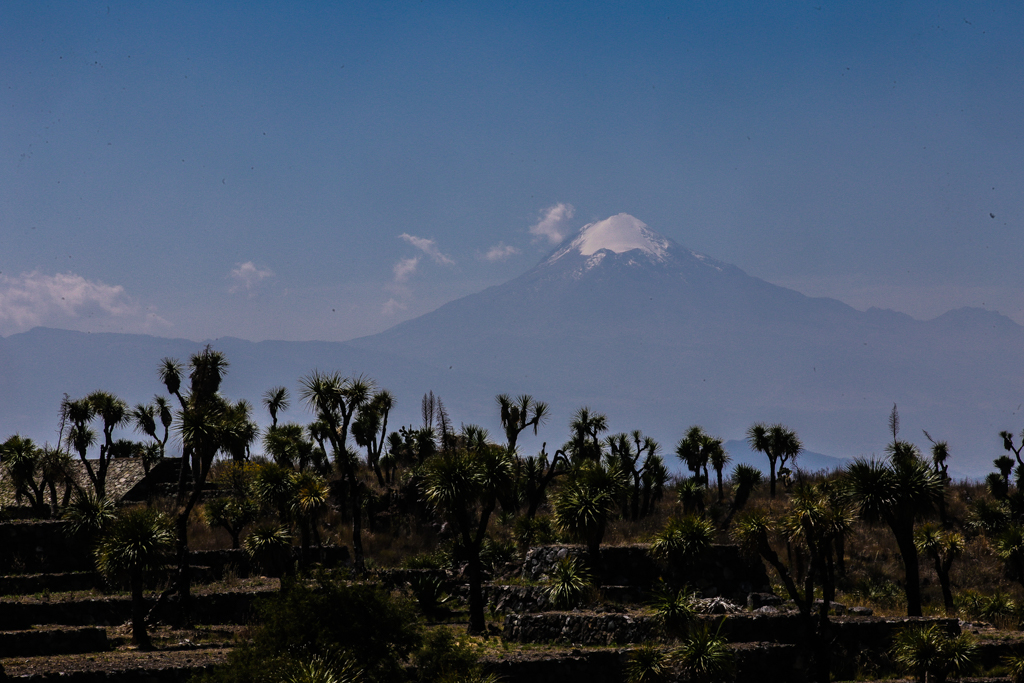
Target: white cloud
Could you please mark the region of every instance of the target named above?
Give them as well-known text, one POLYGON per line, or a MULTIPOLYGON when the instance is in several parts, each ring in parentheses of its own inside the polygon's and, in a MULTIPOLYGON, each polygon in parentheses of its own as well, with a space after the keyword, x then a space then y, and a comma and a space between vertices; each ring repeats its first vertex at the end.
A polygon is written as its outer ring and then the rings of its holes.
POLYGON ((419 262, 419 256, 410 258, 402 259, 394 265, 393 270, 395 282, 402 283, 406 282, 411 275, 416 272, 419 262))
POLYGON ((230 271, 229 277, 234 283, 229 290, 230 293, 236 293, 244 289, 252 296, 254 288, 264 279, 274 276, 274 273, 268 269, 260 269, 251 261, 236 265, 238 266, 230 271))
POLYGON ((408 308, 407 304, 395 298, 391 298, 383 304, 382 311, 382 315, 390 316, 400 311, 404 311, 408 308))
POLYGON ((492 247, 482 256, 483 259, 489 261, 503 261, 514 255, 521 253, 519 249, 513 246, 502 244, 504 243, 500 243, 492 247))
POLYGON ((91 281, 71 272, 48 275, 33 271, 19 276, 0 275, 0 330, 11 333, 42 325, 74 326, 83 321, 88 321, 89 325, 102 327, 116 319, 122 326, 142 331, 158 327, 165 327, 170 324, 151 310, 143 311, 127 294, 122 286, 91 281))
POLYGON ((444 265, 454 265, 455 261, 451 257, 440 252, 434 240, 418 237, 404 233, 398 236, 403 239, 432 258, 436 263, 444 265))
POLYGON ((540 221, 529 228, 529 233, 539 238, 545 238, 554 245, 560 242, 566 237, 567 233, 565 229, 568 222, 574 215, 574 208, 571 204, 560 203, 542 210, 540 221))

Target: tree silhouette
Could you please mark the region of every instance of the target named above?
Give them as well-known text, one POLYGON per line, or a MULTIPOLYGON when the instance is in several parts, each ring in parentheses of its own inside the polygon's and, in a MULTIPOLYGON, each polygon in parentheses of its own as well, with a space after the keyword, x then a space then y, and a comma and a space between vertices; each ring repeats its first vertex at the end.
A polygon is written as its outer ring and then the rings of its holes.
POLYGON ((282 386, 277 386, 268 390, 263 394, 262 401, 263 405, 268 411, 272 419, 272 427, 277 427, 278 418, 278 412, 287 410, 290 406, 290 399, 287 388, 282 386))
POLYGON ((39 468, 41 459, 41 449, 37 448, 32 440, 16 434, 8 438, 0 447, 0 461, 10 480, 13 485, 16 501, 20 504, 22 497, 27 497, 30 505, 36 514, 44 514, 47 510, 44 498, 44 487, 41 481, 37 481, 37 472, 39 468))
POLYGON ((375 393, 369 401, 360 406, 358 416, 352 424, 351 431, 358 445, 367 449, 367 462, 374 472, 381 487, 387 485, 380 464, 386 441, 388 416, 395 403, 394 396, 388 390, 382 390, 375 393))
POLYGON ((554 500, 554 520, 563 530, 582 540, 587 546, 593 568, 597 571, 600 567, 600 547, 608 521, 615 507, 615 502, 625 484, 622 472, 615 466, 598 462, 584 461, 573 470, 554 500))
POLYGON ((631 480, 631 487, 625 487, 623 493, 623 517, 635 520, 639 519, 641 512, 641 499, 645 475, 659 463, 660 445, 650 437, 645 437, 639 430, 635 430, 629 435, 623 433, 608 437, 606 441, 610 458, 614 460, 626 478, 631 480), (644 463, 638 466, 642 458, 644 463))
POLYGON ((769 459, 770 469, 769 475, 770 495, 774 499, 776 492, 777 470, 783 468, 789 460, 795 460, 803 449, 802 444, 794 431, 778 423, 769 425, 764 423, 756 423, 747 430, 747 440, 751 448, 766 455, 769 459))
POLYGON ((346 444, 350 425, 357 412, 369 399, 373 386, 371 381, 363 377, 347 378, 338 373, 325 373, 316 370, 300 379, 301 398, 314 413, 318 421, 326 425, 325 433, 331 444, 335 461, 342 473, 348 488, 348 498, 351 506, 353 557, 356 570, 361 573, 366 572, 362 542, 362 527, 360 485, 357 474, 357 460, 354 453, 349 450, 346 444))
POLYGON ((161 361, 159 375, 169 393, 178 398, 180 406, 176 427, 182 446, 182 458, 174 516, 176 547, 177 575, 173 586, 161 596, 161 602, 175 589, 179 597, 180 618, 187 624, 191 618, 191 578, 188 541, 188 519, 200 498, 216 454, 221 451, 237 459, 255 435, 255 428, 248 416, 249 408, 245 401, 232 405, 219 394, 220 385, 229 365, 225 356, 207 345, 203 350, 192 355, 188 365, 189 390, 185 396, 180 393, 185 369, 177 359, 166 358, 161 361))
POLYGON ((956 615, 956 611, 953 598, 949 573, 953 562, 962 555, 965 547, 965 541, 962 535, 953 531, 948 531, 934 525, 926 524, 916 530, 914 538, 916 547, 919 552, 931 558, 940 583, 946 615, 951 617, 956 615))
POLYGON ((578 409, 574 414, 570 424, 571 439, 563 446, 563 450, 574 463, 582 460, 599 461, 603 453, 602 444, 599 435, 609 429, 606 415, 592 412, 589 407, 584 406, 578 409))
POLYGON ((859 458, 847 468, 845 476, 848 488, 858 506, 861 517, 870 522, 882 522, 890 528, 898 545, 904 566, 908 616, 922 616, 918 554, 914 541, 914 526, 916 520, 933 511, 943 494, 942 480, 920 457, 915 446, 906 442, 895 441, 890 445, 888 462, 859 458))
POLYGON ((131 588, 132 606, 132 638, 134 643, 140 646, 149 646, 144 598, 144 578, 146 573, 160 569, 164 559, 174 547, 174 536, 170 522, 165 516, 153 509, 142 507, 134 507, 125 510, 119 514, 99 543, 95 552, 99 571, 109 577, 122 575, 127 577, 131 588))
MULTIPOLYGON (((470 609, 469 632, 482 633, 485 629, 480 550, 486 535, 489 519, 495 508, 502 490, 513 484, 513 467, 512 458, 507 449, 486 443, 484 437, 471 440, 467 447, 448 450, 437 455, 428 462, 422 486, 425 499, 437 510, 452 521, 458 532, 461 548, 467 556, 470 588, 470 609)), ((478 430, 485 436, 485 430, 478 430)))
POLYGON ((516 453, 517 442, 520 432, 532 427, 535 436, 539 427, 547 421, 548 409, 547 403, 536 401, 529 395, 521 395, 513 399, 507 394, 500 394, 495 397, 500 410, 500 421, 506 436, 506 447, 511 453, 516 453))

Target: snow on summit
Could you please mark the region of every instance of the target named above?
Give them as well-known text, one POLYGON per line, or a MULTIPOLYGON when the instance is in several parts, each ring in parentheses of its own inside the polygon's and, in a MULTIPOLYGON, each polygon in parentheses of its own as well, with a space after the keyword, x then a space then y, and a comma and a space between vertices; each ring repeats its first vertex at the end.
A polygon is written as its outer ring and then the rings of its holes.
POLYGON ((634 250, 640 250, 657 260, 663 260, 669 246, 668 240, 650 230, 647 225, 638 219, 626 213, 621 213, 615 216, 584 226, 570 243, 550 258, 549 263, 558 259, 567 253, 577 251, 584 256, 591 256, 603 250, 619 253, 623 253, 634 250))

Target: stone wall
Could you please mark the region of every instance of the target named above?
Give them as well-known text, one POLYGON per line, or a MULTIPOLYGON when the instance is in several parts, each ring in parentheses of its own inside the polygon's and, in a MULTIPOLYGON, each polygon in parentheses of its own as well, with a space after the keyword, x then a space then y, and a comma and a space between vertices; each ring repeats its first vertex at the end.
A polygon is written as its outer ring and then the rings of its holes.
POLYGON ((109 647, 105 629, 100 627, 80 627, 74 628, 59 627, 53 628, 16 631, 0 631, 0 657, 27 657, 49 655, 82 653, 107 651, 109 647))
POLYGON ((94 560, 87 544, 80 539, 70 538, 65 534, 66 523, 58 520, 14 521, 0 523, 0 548, 5 549, 0 555, 0 574, 8 575, 13 574, 51 572, 56 573, 90 571, 94 570, 94 560))
POLYGON ((505 618, 502 640, 513 642, 530 642, 534 643, 555 642, 579 645, 606 645, 645 642, 659 637, 662 632, 660 620, 654 616, 633 614, 598 614, 578 612, 547 612, 535 614, 510 614, 505 618))
POLYGON ((606 650, 586 651, 577 650, 570 652, 530 658, 515 657, 504 660, 485 661, 485 672, 497 674, 503 683, 621 683, 624 679, 624 668, 628 655, 624 650, 606 650))
MULTIPOLYGON (((222 550, 192 551, 190 555, 190 564, 196 567, 208 568, 208 575, 214 579, 222 578, 229 571, 242 578, 257 575, 280 577, 284 566, 264 567, 252 562, 244 549, 224 549, 222 550)), ((325 567, 336 567, 348 563, 350 559, 349 549, 345 546, 328 545, 321 548, 313 547, 309 549, 309 561, 314 564, 319 564, 325 567)), ((301 561, 301 549, 293 546, 291 560, 292 564, 301 561)))
MULTIPOLYGON (((33 574, 69 574, 95 571, 94 558, 89 546, 83 539, 69 537, 66 533, 67 523, 61 520, 0 521, 0 548, 5 549, 0 555, 0 594, 31 593, 46 589, 18 591, 4 588, 5 582, 12 586, 17 583, 12 575, 33 574)), ((261 567, 253 567, 244 550, 226 550, 194 551, 190 553, 191 565, 198 567, 209 567, 212 578, 221 578, 230 567, 239 577, 261 572, 261 567)), ((330 567, 343 565, 351 560, 347 546, 325 546, 310 549, 310 561, 330 567)), ((300 560, 300 548, 293 547, 293 562, 300 560)), ((59 588, 50 586, 49 591, 76 590, 80 588, 59 588)), ((90 581, 85 576, 77 578, 68 577, 67 581, 90 581)), ((26 579, 29 585, 41 580, 26 579)))
MULTIPOLYGON (((506 659, 485 661, 485 672, 499 675, 504 683, 621 683, 624 679, 631 649, 613 649, 591 650, 576 649, 568 652, 537 656, 514 655, 506 659)), ((794 645, 743 644, 730 646, 734 657, 736 683, 790 683, 795 680, 801 680, 801 659, 794 645)))
POLYGON ((45 574, 19 574, 4 576, 0 576, 0 595, 30 595, 40 593, 82 591, 96 589, 102 585, 102 580, 98 572, 91 571, 87 572, 72 572, 45 574))
POLYGON ((195 676, 213 669, 215 665, 201 665, 188 668, 167 667, 163 668, 134 667, 119 670, 103 671, 58 671, 18 679, 36 683, 185 683, 195 676))
MULTIPOLYGON (((106 598, 60 601, 14 601, 0 600, 0 630, 23 630, 39 624, 49 624, 75 626, 110 626, 124 624, 131 619, 131 599, 126 597, 110 597, 106 598)), ((260 598, 275 595, 278 591, 271 589, 256 591, 243 591, 192 596, 192 615, 195 622, 202 624, 247 624, 255 601, 260 598)), ((174 616, 175 603, 172 599, 167 602, 158 616, 162 621, 174 616)), ((151 595, 147 600, 147 607, 156 603, 151 595)))
MULTIPOLYGON (((600 582, 604 585, 650 587, 660 579, 688 585, 700 591, 704 597, 724 596, 743 604, 750 592, 770 592, 770 583, 762 561, 742 555, 737 545, 715 545, 690 565, 672 565, 653 560, 646 545, 625 546, 603 547, 601 553, 600 582)), ((565 557, 576 557, 586 561, 587 555, 583 546, 568 546, 555 545, 530 548, 524 561, 522 577, 531 581, 544 581, 559 560, 565 557)))

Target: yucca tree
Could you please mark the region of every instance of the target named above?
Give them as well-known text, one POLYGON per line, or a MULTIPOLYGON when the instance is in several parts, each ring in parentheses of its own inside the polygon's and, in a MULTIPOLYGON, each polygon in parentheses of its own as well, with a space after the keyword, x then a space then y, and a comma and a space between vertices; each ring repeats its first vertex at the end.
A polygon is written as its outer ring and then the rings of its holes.
POLYGON ((471 448, 460 448, 442 452, 428 461, 422 485, 423 494, 428 503, 452 522, 457 530, 461 546, 467 557, 470 588, 470 609, 469 632, 482 633, 485 628, 480 551, 487 532, 488 523, 502 491, 513 484, 513 464, 511 454, 504 448, 476 440, 471 448))
POLYGON ((160 442, 156 432, 156 425, 157 415, 155 405, 139 403, 131 410, 130 419, 134 427, 136 432, 146 435, 155 441, 160 442))
POLYGON ((546 450, 546 441, 537 455, 520 459, 516 462, 517 476, 528 508, 524 516, 528 519, 534 519, 539 508, 546 498, 547 489, 554 479, 568 472, 570 465, 569 460, 564 451, 558 449, 550 460, 546 450))
POLYGON ((149 640, 145 621, 144 580, 146 574, 160 569, 174 547, 174 536, 170 519, 153 509, 142 507, 132 507, 120 513, 100 541, 95 551, 98 570, 108 577, 125 576, 130 584, 132 601, 132 639, 137 646, 148 646, 149 640))
POLYGON ((245 528, 257 518, 258 508, 250 500, 227 496, 214 499, 204 505, 203 515, 208 527, 220 527, 227 531, 231 539, 233 549, 239 550, 241 535, 245 528))
POLYGON ((171 406, 167 398, 160 395, 154 395, 153 403, 158 417, 163 428, 163 435, 160 441, 160 453, 161 457, 165 457, 166 453, 166 445, 169 439, 170 433, 170 428, 173 423, 173 414, 171 406))
POLYGON ((187 366, 189 385, 187 395, 181 393, 186 367, 175 359, 166 358, 161 361, 158 373, 168 392, 177 398, 181 407, 175 425, 182 450, 182 459, 175 505, 174 524, 176 543, 177 573, 173 588, 178 592, 181 621, 188 623, 191 618, 191 578, 188 542, 188 520, 200 499, 215 457, 219 451, 236 457, 244 448, 255 429, 248 416, 248 407, 245 403, 231 404, 218 391, 229 364, 225 356, 207 345, 203 350, 192 355, 187 366))
POLYGON ((769 473, 770 495, 774 499, 776 492, 777 473, 780 468, 784 468, 787 462, 794 461, 803 450, 802 444, 795 432, 781 424, 754 423, 747 431, 747 440, 751 448, 766 455, 769 461, 770 469, 769 473))
POLYGON ((635 521, 641 517, 641 498, 644 476, 660 462, 659 458, 660 446, 655 440, 635 429, 631 434, 621 433, 607 438, 606 442, 610 457, 617 461, 617 466, 631 484, 624 493, 623 516, 635 521))
POLYGON ((111 447, 114 443, 113 430, 128 425, 131 419, 129 407, 122 399, 108 392, 102 391, 96 391, 86 397, 93 407, 97 418, 101 421, 103 441, 100 446, 98 461, 95 472, 89 460, 84 461, 88 474, 96 489, 97 495, 101 497, 105 495, 106 476, 112 456, 111 447))
POLYGON ((779 522, 764 510, 755 509, 744 513, 738 520, 732 531, 732 535, 746 551, 758 554, 773 567, 791 599, 796 603, 802 614, 809 616, 813 595, 810 599, 798 589, 796 582, 788 567, 779 556, 772 545, 771 540, 779 531, 779 522))
POLYGON ((347 445, 347 437, 351 423, 358 411, 370 398, 373 388, 373 382, 363 377, 346 378, 339 373, 325 373, 315 370, 300 379, 300 396, 317 420, 325 425, 324 433, 331 445, 335 461, 342 473, 348 489, 347 497, 351 507, 353 559, 357 572, 365 572, 365 565, 362 541, 362 519, 360 483, 357 474, 357 461, 347 445))
POLYGON ((623 475, 614 464, 584 461, 575 469, 554 498, 554 521, 558 526, 571 535, 583 541, 587 546, 592 565, 596 571, 600 566, 600 545, 603 539, 607 524, 615 509, 616 501, 625 484, 623 475))
POLYGON ((102 498, 105 494, 106 477, 110 460, 113 456, 111 449, 114 443, 113 430, 129 423, 131 415, 127 405, 119 398, 108 392, 97 391, 81 399, 71 401, 66 395, 61 405, 62 423, 66 421, 71 424, 66 439, 67 446, 77 452, 97 496, 102 498), (93 460, 88 459, 87 454, 89 448, 97 443, 97 434, 88 426, 96 417, 101 421, 102 440, 97 458, 93 460))
POLYGON ((15 435, 8 438, 0 447, 0 461, 14 488, 16 499, 19 504, 23 496, 28 498, 30 504, 36 514, 44 513, 46 509, 43 494, 44 490, 42 482, 37 480, 37 472, 39 468, 41 457, 41 449, 37 448, 31 439, 15 435))
POLYGON ((728 529, 735 515, 745 507, 752 493, 762 482, 763 476, 759 469, 741 462, 734 469, 731 477, 733 499, 730 505, 729 513, 723 523, 723 529, 728 529))
POLYGON ((794 493, 792 510, 779 518, 764 510, 754 510, 738 518, 733 534, 745 549, 755 552, 771 565, 799 610, 806 639, 803 644, 808 649, 812 659, 814 680, 824 683, 830 681, 831 637, 828 615, 836 587, 835 568, 836 538, 849 531, 854 518, 847 500, 826 483, 818 486, 800 485, 794 493), (809 565, 795 573, 782 561, 771 543, 773 537, 786 539, 787 543, 799 544, 810 560, 809 565), (822 600, 816 615, 813 610, 816 585, 821 587, 822 600))
POLYGON ((1008 573, 1024 587, 1024 526, 1016 522, 1012 522, 998 533, 994 543, 997 554, 1007 564, 1008 573))
POLYGON ((309 564, 309 549, 314 535, 319 545, 319 535, 317 528, 320 519, 327 512, 330 493, 327 481, 317 473, 306 471, 293 473, 292 478, 293 492, 291 502, 291 517, 299 528, 301 558, 304 566, 309 564))
POLYGON ((164 457, 165 446, 169 435, 169 427, 173 419, 169 405, 164 397, 156 396, 153 404, 138 403, 130 412, 130 420, 134 427, 136 432, 149 436, 156 448, 155 452, 156 458, 150 457, 143 458, 143 463, 147 473, 153 461, 164 457), (159 419, 163 423, 164 435, 161 439, 157 432, 157 423, 159 419))
POLYGON ((1014 459, 1006 455, 1002 455, 994 459, 993 463, 999 473, 992 473, 985 479, 994 498, 1004 499, 1008 496, 1011 483, 1011 474, 1015 465, 1014 459))
POLYGON ((44 446, 40 451, 40 458, 38 468, 44 486, 49 490, 50 498, 51 516, 56 517, 61 509, 67 507, 73 493, 78 490, 78 485, 73 476, 71 469, 71 457, 67 451, 57 447, 44 446), (63 495, 58 499, 57 486, 63 486, 63 495))
POLYGON ((303 472, 311 467, 315 468, 320 464, 314 454, 315 447, 313 441, 307 437, 307 430, 302 425, 290 422, 269 427, 265 432, 262 439, 264 453, 270 456, 277 465, 288 468, 296 468, 303 472))
POLYGON ((718 493, 718 502, 720 503, 724 500, 723 471, 726 465, 731 462, 731 457, 725 450, 720 439, 715 439, 714 447, 708 452, 708 462, 711 467, 716 473, 718 493))
POLYGON ((683 438, 677 443, 676 454, 692 473, 694 478, 698 478, 707 486, 709 482, 708 464, 711 452, 716 449, 721 450, 721 441, 710 436, 698 424, 689 428, 683 438))
POLYGON ((252 418, 253 407, 251 403, 243 398, 234 403, 227 405, 222 436, 221 451, 230 456, 236 462, 248 461, 251 456, 251 444, 257 440, 259 430, 252 418))
POLYGON ((358 445, 365 448, 367 453, 367 463, 374 472, 381 487, 385 487, 386 481, 380 463, 386 442, 388 418, 395 403, 395 399, 392 393, 386 390, 381 390, 374 393, 368 402, 360 406, 358 416, 352 423, 351 432, 358 445))
POLYGON ((940 583, 943 596, 945 612, 947 616, 955 616, 956 612, 951 587, 949 572, 954 561, 962 555, 965 547, 965 541, 962 535, 954 531, 943 529, 939 526, 932 524, 926 524, 916 530, 914 538, 916 549, 921 553, 931 558, 940 583))
POLYGON ((665 488, 668 483, 670 474, 662 456, 656 453, 649 457, 645 463, 645 470, 642 476, 642 503, 640 517, 646 517, 653 513, 657 504, 664 496, 665 488))
POLYGON ((547 421, 549 411, 546 403, 534 400, 532 396, 524 394, 513 398, 508 394, 498 394, 495 399, 499 407, 501 425, 506 437, 506 448, 513 453, 517 453, 517 441, 520 434, 527 429, 532 428, 534 435, 537 435, 539 427, 547 421))
POLYGON ((921 458, 915 447, 907 442, 895 441, 889 448, 888 462, 858 458, 846 470, 844 480, 862 518, 871 523, 884 523, 891 530, 899 548, 904 566, 908 616, 922 616, 918 554, 914 541, 915 522, 933 511, 944 493, 941 479, 921 458))
POLYGON ((287 388, 282 386, 278 386, 270 389, 265 392, 262 397, 262 403, 272 418, 272 428, 277 426, 279 412, 287 410, 290 406, 290 397, 287 388))
POLYGON ((589 407, 585 406, 578 409, 574 414, 570 424, 570 440, 564 445, 562 449, 574 463, 584 460, 597 461, 601 458, 603 451, 600 434, 608 430, 608 421, 605 415, 593 412, 589 407))
POLYGON ((945 490, 950 484, 947 461, 950 456, 949 447, 946 441, 935 441, 927 431, 923 431, 924 435, 931 444, 931 459, 934 471, 942 483, 944 491, 942 496, 937 503, 940 521, 943 527, 948 527, 949 523, 947 519, 945 501, 945 490))
POLYGON ((835 600, 837 555, 843 546, 836 542, 851 531, 855 517, 849 497, 829 479, 815 486, 804 484, 798 486, 792 498, 792 510, 782 519, 782 527, 791 542, 798 541, 806 545, 810 561, 805 577, 805 595, 813 598, 815 582, 821 587, 822 600, 819 617, 823 621, 827 619, 830 603, 835 600))

